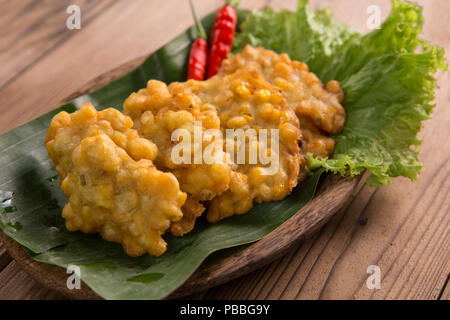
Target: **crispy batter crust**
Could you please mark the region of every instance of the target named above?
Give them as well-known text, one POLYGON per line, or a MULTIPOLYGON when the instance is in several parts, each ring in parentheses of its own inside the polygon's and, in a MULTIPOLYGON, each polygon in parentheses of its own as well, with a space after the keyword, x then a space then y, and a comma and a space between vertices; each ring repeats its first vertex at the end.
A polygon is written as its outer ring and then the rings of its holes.
MULTIPOLYGON (((258 139, 254 144, 246 138, 246 164, 233 164, 233 172, 231 176, 230 188, 224 193, 213 198, 208 204, 207 219, 212 223, 235 214, 243 214, 249 211, 255 202, 278 200, 287 196, 296 185, 300 166, 303 162, 298 144, 300 137, 299 122, 293 110, 289 107, 285 98, 280 94, 278 89, 267 81, 258 69, 243 67, 230 74, 222 73, 204 82, 190 81, 183 84, 188 90, 197 96, 205 103, 215 105, 221 120, 221 129, 226 137, 226 129, 253 129, 258 133, 260 129, 277 129, 279 133, 279 167, 273 174, 267 175, 263 173, 269 165, 262 163, 259 157, 256 164, 250 164, 248 160, 250 154, 257 154, 262 142, 258 139)), ((269 151, 274 153, 277 151, 269 146, 269 151)))
POLYGON ((221 74, 233 74, 236 70, 249 69, 257 70, 262 73, 265 79, 273 85, 278 88, 289 104, 296 112, 300 116, 304 116, 309 118, 313 121, 314 125, 327 133, 334 135, 340 133, 343 128, 346 116, 345 111, 340 103, 344 101, 344 94, 338 81, 332 80, 327 83, 325 87, 315 74, 309 71, 308 66, 301 62, 291 60, 287 54, 283 53, 279 55, 272 51, 262 48, 254 48, 248 45, 244 48, 243 53, 235 55, 223 62, 220 71, 221 74))
POLYGON ((81 231, 87 233, 100 233, 104 239, 122 244, 127 254, 131 256, 138 256, 148 253, 159 256, 166 251, 166 243, 161 237, 173 222, 180 220, 182 216, 181 208, 186 200, 186 194, 180 191, 178 182, 174 175, 157 170, 152 161, 157 156, 157 148, 153 143, 138 136, 137 132, 132 129, 132 120, 113 108, 98 112, 91 104, 85 104, 82 109, 72 114, 61 112, 53 118, 46 139, 46 144, 49 155, 53 161, 60 177, 62 189, 69 199, 63 211, 63 216, 66 220, 66 226, 69 231, 81 231))
POLYGON ((208 129, 220 129, 220 120, 215 106, 204 102, 190 92, 180 83, 173 83, 168 86, 162 82, 154 80, 150 80, 145 88, 131 94, 124 103, 124 113, 130 116, 134 122, 134 126, 138 131, 140 135, 154 142, 158 147, 159 153, 155 161, 158 168, 165 171, 170 170, 178 179, 182 190, 188 193, 189 200, 183 209, 184 215, 183 219, 175 224, 171 229, 174 234, 181 235, 191 231, 194 225, 196 217, 200 216, 204 209, 201 202, 209 200, 226 191, 229 187, 231 172, 231 166, 226 163, 226 155, 222 148, 217 149, 217 159, 221 159, 219 163, 208 164, 203 161, 195 164, 194 153, 198 149, 202 154, 211 143, 216 143, 220 146, 224 143, 219 139, 206 134, 208 129), (193 140, 196 121, 201 122, 201 126, 197 126, 201 133, 202 146, 195 145, 192 139, 193 147, 189 156, 190 164, 174 163, 172 155, 178 142, 171 139, 173 132, 178 129, 185 129, 193 140))

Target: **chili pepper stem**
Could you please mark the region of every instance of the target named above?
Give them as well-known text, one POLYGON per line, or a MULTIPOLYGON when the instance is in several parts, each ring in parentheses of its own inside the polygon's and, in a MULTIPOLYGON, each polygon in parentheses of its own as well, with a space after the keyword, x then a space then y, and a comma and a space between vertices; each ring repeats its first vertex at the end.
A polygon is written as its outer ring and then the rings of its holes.
POLYGON ((197 35, 198 38, 202 38, 206 40, 207 38, 207 36, 204 28, 197 16, 192 1, 193 0, 189 0, 190 6, 195 23, 196 27, 197 35))
POLYGON ((239 5, 240 0, 229 0, 225 3, 227 3, 227 5, 229 5, 235 8, 239 5))

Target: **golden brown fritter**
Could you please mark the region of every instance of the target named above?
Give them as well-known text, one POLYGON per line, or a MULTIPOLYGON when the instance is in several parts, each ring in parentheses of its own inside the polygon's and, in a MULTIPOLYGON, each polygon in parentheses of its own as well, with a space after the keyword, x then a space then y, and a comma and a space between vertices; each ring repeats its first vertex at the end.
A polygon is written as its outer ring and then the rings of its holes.
MULTIPOLYGON (((263 48, 254 48, 248 45, 241 54, 235 55, 223 62, 218 77, 234 73, 239 70, 249 70, 253 72, 262 74, 265 80, 274 86, 287 101, 289 106, 295 111, 300 121, 301 137, 301 154, 304 159, 307 153, 312 153, 315 157, 323 158, 331 156, 334 151, 335 142, 332 138, 328 137, 327 133, 334 135, 340 133, 344 125, 346 114, 341 104, 345 98, 339 82, 332 80, 324 87, 315 74, 310 72, 307 65, 301 62, 291 60, 287 54, 279 54, 263 48)), ((303 160, 300 164, 299 182, 307 178, 306 164, 303 160)))
POLYGON ((201 215, 206 208, 198 201, 189 196, 186 201, 182 208, 183 215, 182 219, 171 224, 170 231, 175 235, 182 235, 192 230, 195 224, 196 219, 201 216, 201 215))
MULTIPOLYGON (((296 185, 300 166, 304 161, 300 154, 299 144, 300 134, 298 119, 277 88, 266 81, 260 71, 252 68, 243 67, 230 74, 222 73, 203 82, 193 81, 188 81, 183 84, 187 89, 200 98, 203 103, 214 105, 220 117, 222 134, 226 136, 226 129, 245 130, 252 129, 258 133, 262 129, 277 129, 279 136, 279 146, 278 151, 269 143, 267 148, 279 161, 279 165, 273 173, 266 174, 270 164, 262 164, 259 154, 256 163, 250 163, 248 156, 258 154, 262 141, 258 137, 257 141, 245 140, 246 160, 243 164, 238 163, 233 165, 233 171, 231 176, 230 187, 226 192, 213 198, 208 205, 207 219, 212 223, 235 214, 242 214, 248 212, 252 207, 254 202, 279 200, 287 196, 296 185)), ((231 143, 229 138, 225 145, 231 143)))
POLYGON ((241 69, 256 70, 262 73, 265 79, 280 90, 282 94, 287 100, 288 104, 294 109, 299 116, 305 116, 310 118, 317 127, 326 132, 333 135, 340 133, 344 125, 345 119, 345 111, 340 103, 344 101, 344 94, 338 82, 333 80, 328 82, 325 87, 315 74, 310 72, 307 65, 298 61, 292 61, 287 54, 284 53, 279 55, 272 51, 262 48, 254 48, 249 45, 247 45, 242 53, 233 56, 223 62, 219 74, 231 74, 241 69))
POLYGON ((180 191, 179 183, 173 174, 157 170, 152 161, 157 156, 157 147, 151 142, 138 136, 137 132, 132 129, 132 120, 113 108, 98 112, 89 104, 85 104, 82 109, 71 114, 62 111, 54 117, 46 137, 46 144, 49 155, 53 161, 60 177, 62 189, 69 199, 63 211, 63 216, 66 220, 66 226, 69 231, 81 231, 87 233, 100 233, 104 239, 122 244, 127 254, 131 256, 139 256, 145 254, 160 255, 166 251, 166 243, 161 237, 173 222, 180 220, 182 216, 181 208, 186 201, 186 194, 180 191))
POLYGON ((154 80, 150 80, 145 88, 131 94, 124 103, 124 113, 128 115, 133 119, 135 127, 140 135, 154 142, 158 147, 159 153, 155 161, 158 168, 165 171, 170 170, 177 178, 183 191, 188 192, 189 200, 183 209, 184 215, 182 220, 175 223, 171 230, 175 235, 181 235, 192 230, 196 219, 204 209, 201 201, 209 200, 225 191, 229 188, 231 169, 230 165, 226 163, 226 155, 222 147, 213 149, 212 155, 216 156, 219 162, 209 164, 201 159, 195 162, 194 155, 197 150, 202 155, 211 143, 223 144, 220 138, 209 135, 208 130, 213 129, 220 130, 220 121, 215 106, 205 103, 188 91, 179 83, 173 83, 168 86, 162 82, 154 80), (187 157, 189 163, 175 163, 172 154, 181 142, 172 140, 172 134, 179 129, 184 129, 189 135, 192 145, 191 152, 187 157), (194 144, 194 130, 199 130, 201 144, 194 144))

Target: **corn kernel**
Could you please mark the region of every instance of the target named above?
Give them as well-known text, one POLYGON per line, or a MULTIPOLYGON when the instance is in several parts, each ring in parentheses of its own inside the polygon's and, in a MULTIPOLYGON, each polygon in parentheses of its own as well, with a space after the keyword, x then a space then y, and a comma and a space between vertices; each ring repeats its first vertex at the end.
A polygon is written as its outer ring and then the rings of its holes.
POLYGON ((241 85, 242 82, 239 80, 237 79, 233 81, 230 85, 230 89, 234 91, 239 85, 241 85))
POLYGON ((251 116, 247 114, 245 114, 244 117, 250 125, 251 124, 254 122, 254 118, 251 116))
POLYGON ((229 117, 228 113, 224 113, 220 115, 221 122, 223 122, 223 123, 227 122, 227 121, 229 117))
POLYGON ((250 109, 249 105, 246 103, 241 105, 241 109, 242 113, 249 113, 250 109))
POLYGON ((292 86, 289 82, 282 78, 278 77, 274 79, 274 81, 277 86, 286 91, 290 91, 292 87, 292 86))
POLYGON ((284 111, 280 112, 280 118, 281 116, 284 122, 292 121, 296 116, 292 113, 288 111, 284 111))
POLYGON ((293 70, 289 65, 283 62, 280 62, 275 65, 274 70, 277 73, 283 76, 283 77, 287 77, 292 74, 293 70))
POLYGON ((65 126, 69 126, 71 123, 71 116, 67 112, 63 111, 54 116, 53 120, 52 118, 51 127, 53 129, 60 128, 65 126))
POLYGON ((258 56, 258 52, 257 49, 249 45, 244 46, 243 55, 244 56, 248 58, 256 58, 258 56))
POLYGON ((285 123, 279 126, 279 130, 280 138, 286 141, 288 141, 297 140, 299 137, 299 132, 298 128, 295 128, 292 124, 288 123, 285 123))
POLYGON ((266 178, 267 177, 262 174, 263 173, 261 167, 254 167, 249 171, 248 176, 249 183, 256 186, 262 185, 265 181, 266 178))
POLYGON ((150 111, 145 111, 142 115, 140 119, 141 124, 145 126, 152 125, 154 122, 154 116, 152 112, 150 111))
POLYGON ((126 116, 124 116, 121 112, 116 109, 110 108, 109 108, 102 111, 98 112, 98 116, 100 120, 101 119, 108 121, 115 130, 121 130, 121 131, 132 127, 133 126, 133 122, 130 117, 126 116))
POLYGON ((118 131, 114 131, 114 132, 111 138, 114 142, 115 143, 122 148, 126 148, 127 142, 127 137, 122 133, 118 131))
POLYGON ((302 80, 306 83, 308 87, 310 87, 315 84, 321 84, 321 82, 318 78, 314 73, 308 73, 310 72, 302 74, 302 80))
POLYGON ((337 98, 339 102, 343 102, 345 98, 344 92, 343 91, 340 86, 340 84, 338 81, 332 80, 327 83, 325 88, 326 88, 327 91, 335 95, 336 95, 337 98))
POLYGON ((143 138, 137 138, 130 140, 128 143, 128 150, 131 156, 134 160, 146 159, 153 160, 156 158, 157 152, 157 148, 155 144, 148 140, 143 138))
POLYGON ((244 83, 243 83, 236 87, 235 92, 236 93, 243 99, 247 99, 250 98, 251 94, 251 93, 246 84, 244 83))
POLYGON ((247 124, 247 120, 242 116, 236 116, 227 121, 227 127, 230 128, 238 128, 242 127, 247 124))
POLYGON ((69 191, 69 178, 67 177, 63 179, 61 183, 61 189, 66 193, 70 192, 69 191))
POLYGON ((91 103, 85 103, 82 107, 78 112, 73 113, 72 120, 72 122, 76 125, 80 125, 86 121, 90 119, 95 119, 97 115, 97 112, 91 103))
POLYGON ((283 94, 276 92, 278 93, 273 94, 270 99, 270 103, 275 104, 280 104, 282 103, 284 99, 282 95, 283 94))
POLYGON ((280 118, 281 114, 281 112, 275 108, 269 103, 265 103, 259 107, 259 111, 260 115, 263 119, 276 121, 277 120, 280 118))
POLYGON ((309 71, 309 67, 305 64, 301 62, 297 61, 292 61, 292 65, 294 68, 299 70, 308 72, 309 71))
POLYGON ((81 214, 83 219, 89 218, 90 212, 91 211, 89 207, 87 206, 83 206, 81 210, 81 214))
POLYGON ((269 103, 265 103, 260 106, 259 105, 258 111, 260 115, 263 119, 269 119, 271 114, 272 113, 274 109, 272 105, 269 103))
POLYGON ((271 97, 271 93, 269 90, 265 89, 257 89, 254 94, 256 99, 261 102, 268 102, 271 97))
POLYGON ((280 58, 283 62, 288 64, 291 63, 291 59, 289 57, 286 53, 282 53, 281 55, 280 53, 280 58))

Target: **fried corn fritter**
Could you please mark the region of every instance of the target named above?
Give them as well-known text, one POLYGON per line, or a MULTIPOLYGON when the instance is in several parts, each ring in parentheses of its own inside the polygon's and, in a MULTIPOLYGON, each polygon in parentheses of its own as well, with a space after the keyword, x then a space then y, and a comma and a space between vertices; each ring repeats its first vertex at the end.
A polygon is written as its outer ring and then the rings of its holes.
MULTIPOLYGON (((315 157, 323 158, 331 156, 335 147, 335 141, 327 134, 336 135, 342 131, 346 116, 344 108, 341 103, 346 99, 338 81, 332 80, 324 86, 314 73, 310 72, 308 66, 301 62, 291 60, 286 53, 279 54, 261 47, 257 48, 247 45, 241 54, 237 54, 223 61, 218 77, 235 73, 238 70, 249 70, 263 75, 264 79, 274 86, 279 93, 287 100, 289 107, 295 111, 300 121, 301 137, 301 153, 304 159, 307 153, 312 153, 315 157)), ((305 168, 301 166, 298 180, 302 181, 307 175, 305 168)))
MULTIPOLYGON (((254 202, 279 200, 287 196, 296 185, 300 167, 305 162, 300 155, 299 143, 300 135, 298 119, 293 111, 288 105, 286 99, 278 92, 277 88, 264 79, 263 75, 260 71, 243 67, 230 74, 222 73, 203 82, 193 81, 188 81, 182 84, 191 92, 199 97, 201 101, 215 106, 220 117, 221 130, 226 137, 226 129, 243 130, 253 129, 258 132, 262 129, 277 129, 279 134, 279 143, 278 150, 274 149, 269 142, 267 148, 269 153, 276 156, 279 160, 279 167, 271 174, 266 174, 269 164, 262 164, 258 156, 257 163, 251 164, 248 160, 250 154, 258 153, 262 140, 253 141, 245 139, 246 160, 244 164, 237 163, 233 165, 230 187, 226 192, 213 198, 208 204, 207 220, 211 222, 215 222, 227 217, 248 212, 252 207, 254 202)), ((225 144, 233 142, 228 139, 225 144)))
POLYGON ((166 243, 161 237, 173 222, 180 220, 182 216, 181 208, 186 199, 186 194, 180 190, 178 181, 173 174, 160 171, 154 166, 153 161, 157 155, 157 147, 149 140, 139 137, 136 131, 132 129, 133 121, 113 108, 97 112, 91 104, 85 104, 80 110, 73 113, 61 112, 53 118, 46 137, 46 144, 49 156, 53 161, 60 177, 62 189, 69 199, 63 210, 63 216, 66 220, 66 226, 69 231, 81 231, 87 233, 99 232, 105 240, 121 243, 129 256, 138 256, 148 253, 159 256, 166 251, 166 243))
POLYGON ((345 111, 340 103, 344 101, 344 94, 338 81, 332 80, 327 83, 325 87, 315 74, 311 72, 306 64, 298 61, 292 61, 286 53, 278 54, 270 50, 262 48, 255 48, 247 45, 242 53, 233 56, 223 62, 219 73, 224 74, 231 74, 243 68, 248 69, 257 70, 263 74, 265 79, 273 85, 277 87, 282 94, 287 100, 288 104, 294 109, 299 116, 305 116, 311 119, 315 126, 327 133, 334 135, 340 133, 343 128, 346 116, 345 111))
POLYGON ((255 202, 280 200, 287 196, 297 184, 307 177, 305 154, 310 153, 321 158, 330 156, 334 152, 335 142, 328 134, 335 135, 342 130, 346 115, 341 103, 345 98, 338 81, 330 81, 324 86, 305 64, 292 60, 285 54, 277 54, 269 50, 247 46, 243 52, 224 61, 217 75, 205 81, 176 82, 168 85, 156 80, 150 80, 146 87, 130 95, 124 103, 123 114, 113 108, 98 112, 89 103, 73 114, 62 112, 53 117, 46 139, 47 150, 62 181, 61 186, 70 201, 62 210, 68 231, 98 232, 107 240, 121 243, 129 256, 139 256, 146 253, 159 256, 167 249, 162 236, 169 228, 174 235, 182 235, 192 230, 196 220, 207 208, 207 220, 213 223, 230 216, 248 212, 255 202), (214 161, 206 161, 204 157, 207 150, 214 161), (238 155, 243 149, 244 162, 239 162, 238 155), (179 147, 186 143, 193 147, 187 150, 179 147), (179 134, 178 129, 183 129, 186 134, 179 134))
POLYGON ((154 80, 150 80, 145 88, 131 94, 124 103, 124 113, 132 118, 134 122, 134 126, 138 131, 140 135, 154 142, 158 147, 159 153, 155 161, 158 168, 165 171, 170 170, 177 178, 183 191, 188 193, 189 199, 183 208, 183 219, 172 224, 171 231, 177 235, 182 235, 192 230, 196 219, 205 209, 201 201, 209 200, 226 191, 229 187, 231 176, 231 168, 226 159, 226 155, 222 147, 223 143, 220 137, 213 137, 206 132, 210 129, 220 129, 220 120, 215 106, 206 103, 185 89, 181 83, 173 83, 168 86, 162 82, 154 80), (173 132, 178 129, 185 129, 188 133, 192 143, 191 154, 187 155, 190 163, 175 163, 172 155, 173 149, 180 143, 171 139, 173 132), (212 143, 218 144, 221 148, 212 148, 212 154, 218 160, 214 163, 208 164, 203 161, 196 163, 194 155, 197 150, 202 154, 212 143), (196 120, 200 125, 196 127, 200 132, 201 145, 193 143, 194 133, 196 120))

